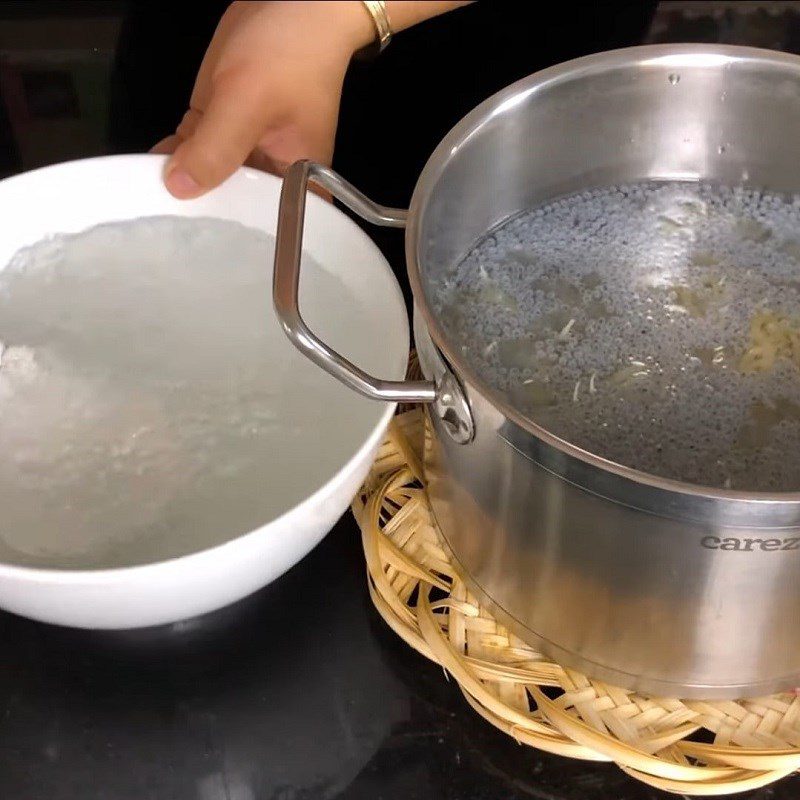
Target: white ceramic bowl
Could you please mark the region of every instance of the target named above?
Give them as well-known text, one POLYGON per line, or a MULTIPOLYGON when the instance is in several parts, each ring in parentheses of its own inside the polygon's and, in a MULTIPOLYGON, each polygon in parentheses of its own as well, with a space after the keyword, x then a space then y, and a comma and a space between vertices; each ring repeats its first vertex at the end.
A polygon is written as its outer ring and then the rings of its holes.
MULTIPOLYGON (((306 555, 324 536, 346 510, 368 470, 395 407, 359 399, 327 377, 329 392, 341 391, 349 402, 340 404, 342 414, 361 414, 363 435, 337 447, 337 467, 323 485, 302 486, 305 499, 252 532, 208 549, 169 560, 113 569, 79 569, 39 568, 0 562, 0 608, 46 622, 85 628, 131 628, 170 622, 201 614, 238 600, 274 580, 306 555)), ((234 220, 274 235, 281 182, 274 177, 244 168, 208 196, 189 202, 174 200, 162 186, 163 157, 138 155, 91 159, 61 164, 0 181, 0 270, 20 248, 56 233, 77 232, 103 222, 159 215, 203 216, 234 220)), ((395 379, 403 377, 409 346, 408 323, 401 291, 387 263, 370 239, 342 213, 313 195, 308 198, 303 250, 327 271, 341 278, 355 296, 354 307, 341 309, 341 330, 332 332, 338 348, 370 370, 395 379)), ((264 294, 270 296, 272 263, 264 263, 264 294)), ((314 295, 313 278, 301 285, 301 297, 314 295)), ((279 326, 268 305, 269 312, 264 325, 279 326)))

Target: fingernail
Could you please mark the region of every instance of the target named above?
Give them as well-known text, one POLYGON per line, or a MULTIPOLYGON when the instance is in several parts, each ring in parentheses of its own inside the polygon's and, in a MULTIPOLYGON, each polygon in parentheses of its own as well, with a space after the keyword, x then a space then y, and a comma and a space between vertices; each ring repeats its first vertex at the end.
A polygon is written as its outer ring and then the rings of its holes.
POLYGON ((186 199, 194 197, 198 195, 203 191, 201 186, 186 172, 180 169, 176 169, 167 174, 165 181, 168 190, 175 196, 179 198, 186 199))

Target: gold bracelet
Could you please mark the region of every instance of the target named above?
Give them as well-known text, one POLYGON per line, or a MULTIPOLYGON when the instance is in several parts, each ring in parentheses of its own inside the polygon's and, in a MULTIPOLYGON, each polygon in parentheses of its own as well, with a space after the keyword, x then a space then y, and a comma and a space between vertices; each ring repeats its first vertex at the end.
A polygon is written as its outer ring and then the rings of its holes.
POLYGON ((369 14, 372 20, 376 30, 376 45, 377 53, 381 52, 387 47, 393 37, 385 0, 362 0, 363 5, 369 14))

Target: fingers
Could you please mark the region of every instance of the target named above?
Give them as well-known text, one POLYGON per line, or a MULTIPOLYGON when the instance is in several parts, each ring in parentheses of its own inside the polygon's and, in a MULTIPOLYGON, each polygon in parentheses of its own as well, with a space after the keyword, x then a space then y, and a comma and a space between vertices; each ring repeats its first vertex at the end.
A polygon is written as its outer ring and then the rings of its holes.
POLYGON ((175 150, 180 142, 180 138, 175 135, 171 135, 163 139, 151 148, 149 152, 153 154, 159 154, 163 155, 168 154, 172 154, 175 150))
MULTIPOLYGON (((151 152, 159 154, 175 154, 168 164, 165 173, 165 181, 170 193, 181 199, 189 199, 199 196, 220 183, 237 169, 241 164, 282 177, 291 164, 300 159, 309 159, 325 164, 331 164, 334 130, 306 130, 314 125, 286 126, 262 136, 256 147, 241 160, 239 152, 229 153, 228 160, 223 171, 214 176, 206 172, 189 172, 196 164, 209 164, 208 143, 196 137, 204 115, 197 110, 190 110, 184 117, 175 134, 162 140, 152 148, 151 152), (203 185, 195 178, 194 174, 207 175, 207 184, 203 185), (196 147, 205 158, 199 158, 192 152, 196 147), (189 178, 185 177, 184 171, 188 172, 189 178)), ((309 189, 328 201, 332 199, 328 192, 312 183, 309 189)))
POLYGON ((291 162, 304 157, 330 164, 342 85, 354 46, 350 32, 350 15, 366 28, 368 20, 349 3, 240 3, 233 3, 223 15, 201 65, 192 94, 191 107, 174 135, 155 146, 157 152, 172 152, 163 176, 168 189, 178 198, 195 198, 220 184, 245 162, 280 175, 291 162))
POLYGON ((181 140, 169 162, 165 174, 165 182, 170 192, 182 200, 196 197, 217 186, 233 173, 244 162, 255 148, 263 132, 272 122, 269 103, 259 80, 243 69, 216 81, 204 113, 188 112, 178 129, 177 135, 181 140))
POLYGON ((175 133, 161 140, 151 148, 149 152, 153 154, 168 155, 173 154, 180 144, 192 134, 202 113, 195 109, 190 109, 184 116, 175 133))

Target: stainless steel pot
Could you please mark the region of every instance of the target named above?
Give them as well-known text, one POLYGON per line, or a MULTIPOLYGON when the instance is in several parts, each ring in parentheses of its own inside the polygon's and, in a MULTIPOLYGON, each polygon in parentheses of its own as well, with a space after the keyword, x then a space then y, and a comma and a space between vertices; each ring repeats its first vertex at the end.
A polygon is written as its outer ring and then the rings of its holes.
POLYGON ((742 48, 689 45, 635 48, 586 57, 540 72, 511 86, 480 105, 450 132, 429 160, 417 184, 408 213, 377 206, 328 169, 304 162, 294 165, 285 179, 278 231, 273 299, 287 334, 313 361, 361 393, 380 400, 426 402, 434 434, 426 458, 430 496, 437 522, 457 564, 471 588, 514 632, 560 661, 596 677, 645 692, 670 696, 720 698, 763 694, 800 684, 800 494, 763 494, 705 488, 654 477, 609 462, 558 439, 515 411, 463 358, 432 311, 431 296, 443 271, 455 264, 477 239, 508 216, 574 190, 642 179, 710 179, 791 192, 800 190, 800 58, 774 52, 742 48), (378 380, 364 373, 316 338, 303 323, 297 304, 304 196, 309 178, 322 185, 353 210, 376 224, 406 226, 406 254, 415 300, 415 333, 426 382, 407 383, 378 380))

